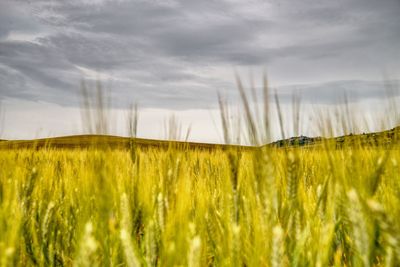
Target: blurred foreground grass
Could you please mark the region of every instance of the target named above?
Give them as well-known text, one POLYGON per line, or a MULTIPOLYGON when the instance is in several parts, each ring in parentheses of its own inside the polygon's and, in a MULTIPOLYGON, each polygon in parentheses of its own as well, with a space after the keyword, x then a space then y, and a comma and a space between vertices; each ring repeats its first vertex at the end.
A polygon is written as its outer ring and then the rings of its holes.
POLYGON ((243 151, 239 149, 206 151, 201 149, 179 150, 172 147, 165 149, 133 147, 129 150, 94 149, 42 149, 0 150, 0 266, 265 266, 398 266, 400 262, 400 184, 399 174, 400 150, 375 147, 272 148, 268 147, 252 151, 243 151))

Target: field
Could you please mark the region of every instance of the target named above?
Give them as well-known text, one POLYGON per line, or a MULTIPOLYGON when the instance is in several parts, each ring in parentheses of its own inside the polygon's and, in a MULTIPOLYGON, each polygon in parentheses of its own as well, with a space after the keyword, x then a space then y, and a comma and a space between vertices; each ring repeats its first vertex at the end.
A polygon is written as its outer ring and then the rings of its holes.
POLYGON ((400 150, 377 147, 348 146, 339 149, 328 145, 316 148, 306 147, 279 148, 269 147, 247 150, 232 147, 224 149, 179 148, 173 144, 165 148, 132 146, 128 149, 92 148, 69 149, 65 148, 25 148, 0 150, 0 266, 345 266, 398 266, 400 259, 400 183, 399 174, 400 150))

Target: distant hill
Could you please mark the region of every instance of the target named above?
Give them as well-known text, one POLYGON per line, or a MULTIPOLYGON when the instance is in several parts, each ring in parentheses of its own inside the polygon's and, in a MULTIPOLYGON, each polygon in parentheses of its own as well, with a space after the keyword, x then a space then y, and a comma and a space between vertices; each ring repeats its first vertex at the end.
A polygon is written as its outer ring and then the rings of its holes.
POLYGON ((344 144, 349 145, 376 146, 379 145, 390 146, 396 142, 400 141, 400 127, 396 127, 389 130, 378 132, 365 133, 359 134, 351 134, 332 138, 316 137, 309 137, 305 136, 293 137, 277 141, 270 144, 268 144, 275 147, 306 146, 318 146, 327 143, 333 144, 337 147, 342 147, 344 144))
POLYGON ((0 143, 0 148, 43 148, 49 147, 54 148, 81 148, 98 147, 126 149, 132 146, 147 147, 156 147, 167 148, 171 146, 178 148, 190 148, 213 149, 219 148, 223 149, 232 148, 240 148, 247 149, 252 147, 244 146, 228 145, 203 143, 176 141, 171 141, 148 139, 124 137, 108 135, 75 135, 73 136, 68 136, 49 138, 30 140, 6 140, 0 143))
POLYGON ((301 136, 297 137, 293 137, 286 139, 279 140, 272 143, 270 145, 278 147, 289 146, 301 146, 314 145, 321 142, 327 139, 320 137, 314 137, 301 136))
MULTIPOLYGON (((76 135, 74 136, 69 136, 28 140, 0 140, 0 149, 43 148, 81 148, 98 147, 123 149, 127 149, 132 146, 136 146, 144 148, 149 147, 167 148, 171 146, 184 149, 205 149, 209 150, 216 149, 221 149, 238 148, 247 150, 257 148, 253 146, 230 145, 190 142, 157 140, 151 139, 135 138, 105 135, 76 135)), ((351 134, 332 138, 300 136, 276 141, 264 146, 281 147, 317 147, 327 143, 332 144, 340 149, 344 144, 349 145, 375 146, 380 145, 388 146, 400 140, 400 126, 392 129, 380 132, 357 134, 351 134)))

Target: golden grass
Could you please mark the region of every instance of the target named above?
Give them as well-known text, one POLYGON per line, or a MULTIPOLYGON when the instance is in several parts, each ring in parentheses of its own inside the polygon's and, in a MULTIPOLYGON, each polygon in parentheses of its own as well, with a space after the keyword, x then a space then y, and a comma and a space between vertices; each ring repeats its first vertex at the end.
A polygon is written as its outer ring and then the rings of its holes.
POLYGON ((49 265, 110 266, 208 266, 274 266, 381 265, 394 266, 400 262, 400 222, 396 219, 400 214, 399 150, 388 150, 376 147, 372 148, 316 149, 281 149, 265 148, 259 151, 245 151, 163 150, 152 148, 144 150, 137 148, 135 152, 102 149, 74 150, 57 149, 0 151, 0 259, 3 266, 49 265), (232 176, 236 172, 236 182, 232 176))

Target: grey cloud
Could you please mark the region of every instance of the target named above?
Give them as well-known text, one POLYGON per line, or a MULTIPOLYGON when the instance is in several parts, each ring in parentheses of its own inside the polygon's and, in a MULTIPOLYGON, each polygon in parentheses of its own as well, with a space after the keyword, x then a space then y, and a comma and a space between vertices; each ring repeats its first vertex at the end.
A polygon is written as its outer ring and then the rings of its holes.
POLYGON ((26 33, 38 33, 42 31, 46 28, 46 25, 41 24, 34 14, 30 13, 28 9, 25 9, 26 5, 13 1, 7 0, 3 0, 0 4, 0 40, 6 38, 9 34, 13 32, 26 33))
POLYGON ((278 87, 276 90, 280 100, 289 103, 291 102, 294 95, 300 97, 301 102, 310 104, 342 104, 346 101, 353 103, 369 99, 379 99, 384 100, 390 97, 400 97, 400 80, 372 81, 349 80, 347 81, 335 81, 318 84, 303 84, 278 87))
POLYGON ((74 91, 72 95, 70 89, 76 85, 70 80, 74 77, 72 65, 67 61, 55 50, 51 48, 42 46, 38 44, 27 42, 17 42, 0 42, 0 61, 3 66, 1 73, 4 78, 1 84, 2 97, 16 97, 19 93, 21 98, 29 96, 34 100, 41 100, 53 102, 71 101, 71 97, 75 97, 74 91), (18 79, 18 83, 13 82, 14 79, 18 79), (7 73, 14 73, 8 77, 7 73), (15 84, 21 85, 16 88, 15 84))
MULTIPOLYGON (((378 79, 369 76, 373 68, 392 67, 400 71, 398 47, 400 40, 400 3, 396 0, 376 1, 372 0, 330 1, 325 0, 287 1, 196 1, 192 0, 172 1, 107 1, 91 6, 81 1, 39 1, 29 2, 20 0, 0 11, 0 40, 5 37, 13 30, 31 33, 44 33, 35 43, 9 40, 0 41, 0 61, 1 96, 51 102, 66 106, 79 105, 79 83, 82 77, 79 67, 107 74, 112 78, 103 81, 111 90, 114 104, 119 108, 135 101, 146 107, 162 107, 172 109, 216 107, 216 90, 223 90, 232 98, 236 96, 234 80, 229 77, 218 77, 220 71, 236 66, 261 68, 266 65, 272 70, 279 69, 277 77, 298 77, 316 85, 301 87, 306 101, 330 102, 344 86, 361 98, 380 97, 383 88, 372 82, 343 82, 351 76, 363 80, 378 79), (322 83, 320 78, 330 72, 329 80, 337 80, 332 83, 322 83), (216 74, 209 70, 216 69, 216 74)), ((280 89, 284 99, 288 98, 288 89, 280 89)), ((289 83, 297 83, 294 78, 289 83)))

